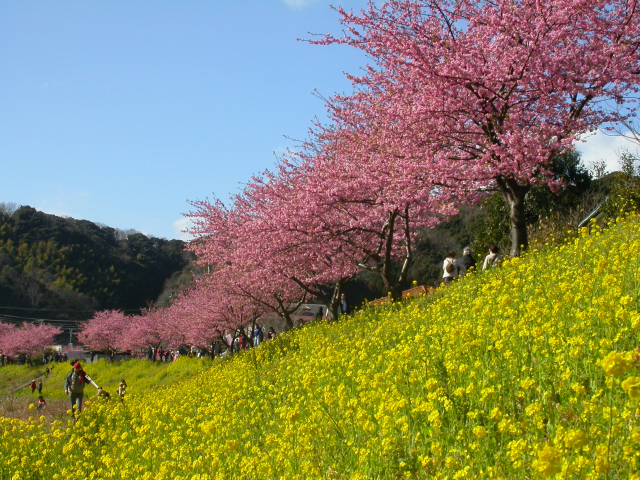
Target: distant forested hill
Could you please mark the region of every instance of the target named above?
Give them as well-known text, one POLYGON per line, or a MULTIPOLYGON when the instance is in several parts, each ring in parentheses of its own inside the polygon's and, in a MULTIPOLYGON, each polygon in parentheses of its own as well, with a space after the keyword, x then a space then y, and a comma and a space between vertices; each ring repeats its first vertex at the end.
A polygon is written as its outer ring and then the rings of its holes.
POLYGON ((0 203, 0 313, 43 318, 89 318, 95 310, 112 309, 135 310, 157 300, 166 284, 170 284, 190 265, 190 255, 183 251, 184 241, 148 237, 132 230, 124 231, 86 221, 46 214, 28 206, 18 207, 0 203))

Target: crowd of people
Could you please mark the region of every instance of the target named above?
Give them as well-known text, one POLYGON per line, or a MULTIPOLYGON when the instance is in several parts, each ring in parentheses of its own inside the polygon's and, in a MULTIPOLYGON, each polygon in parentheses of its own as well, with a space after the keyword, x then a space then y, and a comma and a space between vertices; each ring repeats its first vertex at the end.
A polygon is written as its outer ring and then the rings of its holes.
POLYGON ((147 352, 147 359, 152 361, 165 362, 171 362, 177 360, 181 355, 185 355, 188 353, 184 348, 174 350, 160 347, 161 348, 150 348, 147 352))
MULTIPOLYGON (((64 353, 54 352, 52 353, 45 353, 42 358, 43 364, 58 363, 64 363, 68 361, 68 356, 64 353)), ((26 355, 19 354, 14 357, 6 356, 0 353, 0 366, 17 364, 20 365, 26 363, 28 359, 27 359, 26 355)))
MULTIPOLYGON (((226 351, 230 353, 236 353, 242 350, 251 348, 252 347, 258 347, 265 339, 265 335, 262 326, 256 323, 252 331, 250 331, 251 337, 248 335, 241 329, 239 333, 229 331, 225 332, 223 339, 227 347, 226 351)), ((212 354, 215 356, 219 356, 223 354, 222 350, 223 344, 218 340, 214 345, 212 354)), ((276 332, 274 328, 270 327, 266 335, 266 340, 271 340, 276 336, 276 332)))
MULTIPOLYGON (((449 250, 443 263, 443 275, 442 279, 444 284, 448 285, 458 278, 463 278, 469 270, 476 267, 476 262, 469 247, 463 248, 463 255, 459 258, 455 258, 455 252, 449 250)), ((499 265, 502 260, 499 249, 496 245, 491 245, 483 263, 482 270, 484 271, 490 268, 494 268, 499 265)))

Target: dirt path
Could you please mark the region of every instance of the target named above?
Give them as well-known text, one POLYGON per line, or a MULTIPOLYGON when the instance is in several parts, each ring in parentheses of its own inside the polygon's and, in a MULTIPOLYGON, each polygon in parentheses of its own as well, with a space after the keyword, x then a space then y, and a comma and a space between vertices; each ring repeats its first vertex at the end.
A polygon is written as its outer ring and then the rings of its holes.
POLYGON ((37 418, 41 416, 45 416, 47 424, 59 419, 64 421, 70 417, 66 413, 69 408, 69 403, 68 399, 55 399, 47 400, 47 406, 39 412, 35 407, 37 404, 37 397, 13 396, 0 397, 0 416, 8 418, 15 418, 21 420, 26 421, 31 417, 37 418), (29 405, 35 405, 34 408, 29 408, 29 405))

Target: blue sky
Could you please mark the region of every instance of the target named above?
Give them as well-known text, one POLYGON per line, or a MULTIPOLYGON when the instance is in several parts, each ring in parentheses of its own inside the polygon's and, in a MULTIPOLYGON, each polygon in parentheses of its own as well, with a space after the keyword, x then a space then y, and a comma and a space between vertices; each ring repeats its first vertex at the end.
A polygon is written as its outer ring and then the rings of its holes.
MULTIPOLYGON (((98 222, 122 229, 133 228, 150 235, 169 238, 185 238, 183 213, 190 209, 186 201, 216 196, 224 200, 252 175, 274 165, 274 154, 295 144, 284 137, 303 138, 314 116, 324 117, 323 102, 311 94, 315 88, 325 96, 352 90, 342 71, 355 73, 367 62, 362 54, 346 46, 313 46, 295 39, 313 33, 339 32, 338 14, 323 0, 267 0, 59 2, 0 2, 0 157, 3 167, 0 177, 0 202, 14 202, 50 213, 98 222)), ((609 159, 610 170, 616 168, 614 150, 620 141, 599 135, 581 147, 587 161, 609 159)), ((357 9, 365 7, 366 0, 334 0, 336 5, 357 9)))

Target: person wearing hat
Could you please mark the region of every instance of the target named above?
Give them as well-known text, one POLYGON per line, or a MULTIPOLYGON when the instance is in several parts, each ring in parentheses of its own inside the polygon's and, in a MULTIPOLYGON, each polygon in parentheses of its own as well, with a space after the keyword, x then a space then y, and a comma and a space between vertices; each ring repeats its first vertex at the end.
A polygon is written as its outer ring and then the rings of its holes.
POLYGON ((87 377, 79 362, 73 365, 73 370, 67 375, 65 385, 65 395, 69 395, 71 414, 75 419, 74 412, 74 405, 79 413, 82 411, 82 402, 85 385, 90 382, 87 377))

